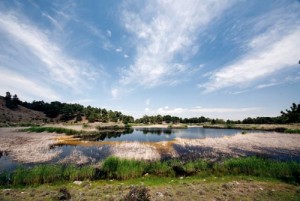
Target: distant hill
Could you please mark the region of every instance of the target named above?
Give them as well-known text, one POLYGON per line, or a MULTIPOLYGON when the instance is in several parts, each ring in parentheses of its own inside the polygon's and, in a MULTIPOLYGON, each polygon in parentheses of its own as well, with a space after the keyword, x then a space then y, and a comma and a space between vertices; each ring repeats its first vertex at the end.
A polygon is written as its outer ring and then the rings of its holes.
POLYGON ((32 110, 22 106, 18 105, 19 106, 15 109, 13 109, 13 110, 6 107, 6 102, 4 98, 5 97, 0 96, 0 123, 40 123, 50 121, 50 118, 46 117, 46 116, 43 112, 32 110))
POLYGON ((85 106, 79 104, 63 103, 58 101, 54 101, 49 103, 42 101, 38 101, 26 102, 21 101, 16 94, 12 96, 10 92, 6 92, 6 97, 0 96, 0 123, 36 123, 36 124, 52 122, 58 123, 63 122, 69 122, 82 123, 91 122, 89 123, 98 122, 102 122, 106 123, 108 122, 125 123, 130 123, 134 122, 134 118, 131 116, 125 115, 118 111, 114 111, 103 108, 97 108, 89 106, 85 107, 85 106))

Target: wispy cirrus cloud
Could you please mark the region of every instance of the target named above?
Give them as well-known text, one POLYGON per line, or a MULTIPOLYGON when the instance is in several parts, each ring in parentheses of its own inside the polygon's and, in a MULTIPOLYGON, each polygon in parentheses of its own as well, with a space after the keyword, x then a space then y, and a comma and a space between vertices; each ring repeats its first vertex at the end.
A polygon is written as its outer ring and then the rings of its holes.
POLYGON ((175 84, 180 82, 183 78, 182 73, 187 71, 189 67, 187 59, 195 53, 198 49, 198 45, 194 44, 199 33, 204 30, 206 25, 219 16, 235 1, 217 1, 213 0, 205 1, 190 0, 184 1, 166 1, 153 1, 140 4, 140 9, 131 9, 130 4, 124 7, 122 16, 125 28, 135 37, 136 53, 133 63, 122 71, 120 83, 124 85, 136 84, 145 87, 152 87, 164 84, 175 84))
POLYGON ((0 67, 1 71, 0 76, 0 93, 1 95, 5 94, 5 92, 9 91, 13 93, 14 94, 22 95, 21 99, 29 101, 33 99, 42 99, 46 101, 60 100, 61 98, 58 93, 57 93, 53 90, 42 83, 38 83, 33 81, 29 78, 27 78, 15 72, 8 70, 6 70, 0 67))
POLYGON ((171 115, 185 117, 189 117, 206 116, 210 117, 211 116, 219 118, 223 118, 225 119, 229 118, 229 113, 231 117, 236 117, 236 119, 244 118, 248 116, 253 116, 253 113, 258 112, 263 108, 257 107, 243 107, 239 108, 227 107, 215 107, 217 108, 201 107, 199 106, 191 108, 181 108, 179 107, 175 108, 171 108, 167 106, 155 109, 145 108, 145 113, 149 115, 171 115))
MULTIPOLYGON (((280 82, 265 84, 259 84, 259 81, 270 76, 276 76, 276 73, 292 68, 298 68, 300 37, 300 28, 299 30, 300 23, 299 18, 293 12, 289 12, 290 7, 273 11, 263 18, 263 22, 261 18, 257 19, 256 26, 262 29, 262 27, 267 30, 255 36, 245 44, 249 50, 242 56, 230 64, 225 66, 218 70, 210 73, 208 82, 199 85, 200 88, 204 88, 204 92, 211 92, 226 88, 233 87, 245 88, 257 84, 256 88, 263 88, 277 85, 285 82, 280 82)), ((298 4, 292 5, 299 8, 298 4)))
MULTIPOLYGON (((0 55, 8 60, 12 60, 15 64, 14 68, 24 68, 24 64, 29 61, 33 61, 40 64, 37 66, 28 66, 28 71, 39 72, 41 77, 45 77, 53 83, 72 90, 78 92, 87 87, 88 87, 86 80, 91 80, 97 75, 97 71, 94 71, 90 64, 84 61, 73 58, 65 53, 62 47, 54 40, 49 36, 47 30, 42 30, 32 23, 25 17, 15 13, 12 12, 8 13, 4 13, 0 14, 0 30, 2 34, 2 40, 6 40, 6 43, 12 47, 8 50, 4 49, 0 50, 0 55), (9 51, 14 52, 12 53, 18 57, 16 58, 11 58, 9 51), (18 51, 21 55, 16 54, 18 51), (18 63, 14 62, 16 59, 18 63)), ((33 82, 39 78, 37 77, 29 77, 33 82)), ((2 66, 2 69, 9 68, 11 66, 2 66)), ((50 21, 54 22, 54 18, 50 21)))

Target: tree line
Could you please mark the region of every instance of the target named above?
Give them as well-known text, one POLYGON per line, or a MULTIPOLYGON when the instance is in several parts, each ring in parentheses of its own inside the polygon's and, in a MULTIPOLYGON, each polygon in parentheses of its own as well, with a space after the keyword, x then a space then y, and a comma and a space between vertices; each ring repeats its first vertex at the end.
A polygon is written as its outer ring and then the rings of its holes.
POLYGON ((293 103, 290 109, 286 109, 285 111, 281 111, 281 115, 277 117, 259 117, 253 118, 249 117, 242 120, 230 120, 224 121, 226 120, 216 118, 216 119, 204 117, 204 116, 199 117, 187 118, 182 118, 174 116, 168 115, 164 115, 166 116, 159 115, 151 116, 145 115, 141 118, 135 120, 136 123, 153 124, 161 124, 162 122, 167 123, 200 123, 223 124, 273 124, 296 123, 300 123, 300 104, 293 103))
POLYGON ((58 101, 54 101, 49 103, 42 101, 35 101, 35 100, 31 102, 21 101, 16 94, 12 96, 10 92, 6 92, 6 96, 4 97, 5 101, 6 107, 12 109, 17 109, 19 104, 20 105, 29 109, 42 112, 48 117, 52 119, 57 118, 62 121, 70 121, 68 120, 82 121, 82 117, 83 119, 84 115, 89 122, 114 122, 133 123, 135 119, 131 116, 125 115, 118 111, 114 111, 103 108, 98 108, 89 106, 85 107, 82 105, 74 103, 75 104, 67 103, 62 103, 58 101))
POLYGON ((44 112, 47 117, 51 118, 55 118, 59 117, 60 121, 67 121, 71 120, 76 119, 76 121, 81 121, 83 116, 85 116, 89 122, 109 122, 138 123, 148 124, 177 123, 184 123, 188 124, 195 123, 228 124, 273 124, 296 123, 300 123, 300 104, 293 103, 292 106, 284 111, 281 111, 281 115, 277 117, 259 117, 253 118, 249 117, 242 120, 233 120, 213 119, 202 116, 198 117, 188 118, 181 118, 176 116, 166 115, 157 115, 151 116, 145 115, 141 118, 135 119, 131 116, 125 115, 118 111, 114 111, 103 108, 98 108, 89 106, 85 107, 79 104, 63 103, 58 101, 54 101, 49 103, 42 101, 24 102, 20 100, 16 94, 12 96, 10 92, 6 92, 6 96, 4 98, 6 103, 6 107, 12 109, 16 109, 20 105, 27 108, 38 111, 44 112))

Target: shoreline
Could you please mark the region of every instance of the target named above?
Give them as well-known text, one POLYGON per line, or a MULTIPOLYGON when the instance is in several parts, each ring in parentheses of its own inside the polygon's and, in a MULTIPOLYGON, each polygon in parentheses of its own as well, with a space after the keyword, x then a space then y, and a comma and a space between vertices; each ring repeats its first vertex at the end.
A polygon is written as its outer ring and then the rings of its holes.
POLYGON ((296 134, 268 133, 237 134, 233 136, 227 136, 219 138, 192 139, 177 138, 173 141, 151 142, 96 142, 82 141, 73 137, 62 134, 48 133, 35 133, 17 132, 15 128, 0 128, 0 152, 7 153, 12 160, 21 163, 37 163, 50 162, 51 160, 59 158, 57 161, 67 161, 76 164, 76 160, 80 161, 78 157, 79 155, 83 164, 89 161, 97 161, 97 159, 91 157, 78 150, 60 159, 63 150, 58 147, 58 149, 51 148, 61 145, 74 145, 80 147, 96 147, 103 156, 116 156, 121 158, 143 160, 159 160, 169 158, 195 159, 199 158, 211 160, 220 160, 221 158, 236 157, 240 157, 253 155, 257 155, 281 159, 288 159, 300 161, 300 135, 296 134))

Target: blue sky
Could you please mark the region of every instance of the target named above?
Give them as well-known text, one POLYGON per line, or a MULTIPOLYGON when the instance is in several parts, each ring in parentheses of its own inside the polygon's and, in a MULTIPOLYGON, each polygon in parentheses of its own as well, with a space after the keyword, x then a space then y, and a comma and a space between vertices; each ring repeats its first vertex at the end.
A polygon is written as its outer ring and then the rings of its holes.
POLYGON ((278 116, 281 110, 288 108, 292 103, 300 101, 300 29, 300 1, 294 0, 225 0, 221 1, 211 0, 196 0, 174 1, 168 0, 130 1, 75 1, 1 0, 0 5, 0 92, 3 96, 6 91, 18 94, 21 99, 29 101, 36 100, 71 102, 122 111, 123 113, 139 117, 143 115, 168 114, 183 117, 205 116, 214 118, 235 119, 259 116, 278 116))

